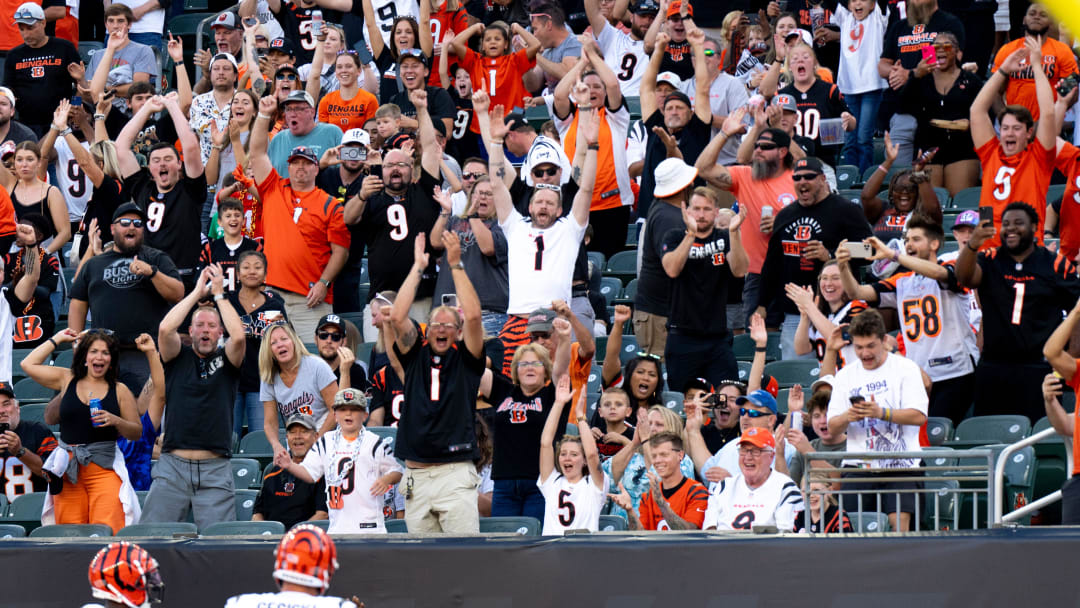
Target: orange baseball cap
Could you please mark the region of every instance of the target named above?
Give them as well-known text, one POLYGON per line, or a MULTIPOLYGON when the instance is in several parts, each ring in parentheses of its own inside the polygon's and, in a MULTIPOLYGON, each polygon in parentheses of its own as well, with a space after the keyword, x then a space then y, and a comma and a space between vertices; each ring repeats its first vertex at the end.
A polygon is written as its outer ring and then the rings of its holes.
POLYGON ((776 446, 772 432, 767 429, 754 427, 744 431, 739 440, 739 444, 749 443, 759 448, 775 450, 776 446))
MULTIPOLYGON (((669 5, 666 15, 669 18, 680 13, 682 6, 682 0, 676 0, 669 5)), ((693 6, 688 4, 688 8, 687 12, 688 16, 693 17, 693 6)))

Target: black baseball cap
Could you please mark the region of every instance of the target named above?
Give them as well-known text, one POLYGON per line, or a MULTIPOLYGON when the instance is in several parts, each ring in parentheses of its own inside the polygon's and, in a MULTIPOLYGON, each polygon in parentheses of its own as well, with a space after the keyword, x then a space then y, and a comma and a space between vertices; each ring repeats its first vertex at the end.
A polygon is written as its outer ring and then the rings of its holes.
POLYGON ((513 113, 506 115, 504 122, 509 130, 516 130, 521 128, 530 126, 524 115, 520 113, 513 113))
POLYGON ((669 102, 673 100, 677 100, 685 103, 689 107, 693 107, 690 98, 684 93, 680 91, 676 91, 666 96, 664 100, 664 107, 669 102))
POLYGON ((660 7, 656 0, 633 0, 630 4, 630 11, 635 14, 659 14, 660 7))
POLYGON ((684 394, 692 389, 699 389, 709 393, 715 392, 715 389, 712 384, 705 379, 699 377, 689 379, 684 385, 683 390, 684 394))
POLYGON ((12 398, 16 398, 12 383, 0 381, 0 394, 8 396, 12 398))
POLYGON ((296 56, 294 44, 288 38, 280 37, 272 40, 269 45, 268 52, 280 52, 284 53, 290 57, 296 56))
POLYGON ((791 140, 790 136, 783 130, 776 128, 767 128, 760 133, 758 141, 771 141, 781 148, 787 148, 790 146, 791 140))
POLYGON ((345 331, 345 325, 341 318, 336 314, 331 313, 326 315, 321 318, 316 326, 316 332, 327 325, 336 325, 340 330, 345 331))
POLYGON ((793 167, 793 172, 808 171, 821 175, 825 174, 822 161, 815 157, 805 157, 805 158, 798 160, 793 167))
POLYGON ((148 219, 144 210, 132 201, 119 206, 113 214, 112 221, 115 222, 121 217, 128 214, 137 214, 144 222, 148 219))

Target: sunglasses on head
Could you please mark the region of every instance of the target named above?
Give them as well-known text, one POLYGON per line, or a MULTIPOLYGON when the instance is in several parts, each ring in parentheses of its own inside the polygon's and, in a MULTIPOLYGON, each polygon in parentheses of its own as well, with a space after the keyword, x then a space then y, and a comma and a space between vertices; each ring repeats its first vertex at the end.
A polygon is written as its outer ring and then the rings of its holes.
POLYGON ((358 56, 358 52, 356 50, 350 49, 342 49, 344 50, 339 50, 337 54, 339 56, 345 54, 351 55, 358 56))
POLYGON ((538 167, 532 169, 532 173, 533 177, 537 178, 541 178, 545 176, 554 177, 558 174, 559 168, 555 167, 551 167, 546 169, 538 167))
POLYGON ((126 228, 132 226, 136 228, 143 228, 143 222, 141 219, 127 218, 120 218, 113 223, 118 224, 122 227, 126 228))
POLYGON ((662 359, 659 355, 642 351, 639 351, 635 354, 637 358, 647 359, 659 362, 662 359))
POLYGON ((407 49, 401 49, 399 52, 401 56, 409 56, 414 57, 421 58, 425 55, 421 49, 411 48, 407 49))
POLYGON ((278 80, 298 81, 298 75, 290 73, 281 74, 274 77, 278 80))
POLYGON ((793 174, 792 178, 794 182, 805 181, 810 181, 816 179, 819 175, 815 173, 803 173, 801 174, 793 174))
POLYGON ((771 412, 764 412, 741 407, 739 410, 741 416, 747 416, 751 418, 756 418, 771 415, 771 412))
POLYGON ((344 338, 342 333, 321 331, 316 334, 320 340, 329 340, 335 342, 339 342, 344 338))

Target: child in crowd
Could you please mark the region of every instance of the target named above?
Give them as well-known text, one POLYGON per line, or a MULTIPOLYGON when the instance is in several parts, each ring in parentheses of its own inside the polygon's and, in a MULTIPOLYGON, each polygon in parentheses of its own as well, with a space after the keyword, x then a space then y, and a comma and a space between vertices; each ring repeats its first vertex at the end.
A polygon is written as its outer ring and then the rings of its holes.
MULTIPOLYGON (((823 376, 813 384, 813 392, 806 409, 808 420, 817 438, 808 440, 802 429, 790 428, 787 435, 788 443, 797 449, 789 467, 790 476, 800 487, 807 464, 805 454, 812 452, 825 452, 842 451, 846 449, 846 432, 834 437, 829 431, 827 413, 831 392, 832 376, 823 376)), ((838 466, 838 461, 827 462, 822 461, 814 463, 816 466, 827 465, 838 466)), ((789 409, 791 405, 789 396, 789 409)))
POLYGON ((223 233, 220 238, 216 238, 204 244, 198 264, 198 271, 212 264, 219 264, 223 269, 226 293, 230 293, 239 289, 237 278, 237 266, 239 255, 245 251, 262 249, 261 243, 244 235, 245 223, 245 215, 242 203, 233 198, 227 198, 219 203, 217 218, 217 223, 223 233))
POLYGON ((380 106, 375 113, 374 119, 376 132, 382 142, 387 142, 395 135, 400 132, 400 122, 402 115, 400 107, 392 103, 387 103, 380 106))
MULTIPOLYGON (((505 22, 497 21, 485 27, 482 23, 474 24, 453 39, 449 51, 457 55, 460 60, 459 66, 463 67, 470 73, 472 89, 486 91, 491 98, 490 107, 501 105, 509 111, 516 108, 524 108, 524 99, 530 95, 523 83, 523 75, 536 66, 535 58, 541 47, 540 41, 518 23, 508 27, 505 22), (511 33, 521 36, 527 44, 526 48, 511 53, 511 33), (473 36, 482 31, 481 54, 467 47, 467 43, 473 36)), ((472 133, 481 133, 475 115, 470 126, 472 133)))
POLYGON ((579 426, 579 436, 565 435, 558 445, 557 462, 553 443, 563 409, 571 401, 570 377, 563 374, 556 388, 556 399, 547 417, 541 437, 540 454, 540 476, 537 484, 546 501, 542 535, 561 535, 566 530, 585 529, 598 532, 601 511, 606 501, 607 479, 601 467, 596 443, 585 416, 585 396, 582 390, 575 408, 576 422, 579 426))
POLYGON ((606 460, 614 455, 625 446, 632 442, 635 428, 626 422, 632 411, 629 396, 625 390, 619 387, 611 387, 603 392, 597 409, 600 417, 600 426, 591 430, 597 442, 597 448, 601 459, 606 460))
POLYGON ((857 129, 846 134, 844 162, 858 167, 861 173, 873 164, 873 138, 876 127, 877 110, 884 90, 889 84, 878 73, 878 60, 882 54, 888 18, 873 0, 850 0, 847 7, 840 3, 832 17, 832 23, 840 28, 839 32, 824 28, 829 39, 840 40, 841 52, 837 83, 857 123, 857 129))
POLYGON ((322 436, 299 464, 293 462, 286 452, 280 452, 274 463, 307 483, 314 483, 325 477, 329 518, 329 533, 334 534, 386 533, 383 496, 400 481, 403 472, 394 457, 391 445, 378 436, 364 429, 363 424, 367 418, 367 398, 363 392, 352 388, 339 391, 335 397, 333 407, 338 427, 322 436))

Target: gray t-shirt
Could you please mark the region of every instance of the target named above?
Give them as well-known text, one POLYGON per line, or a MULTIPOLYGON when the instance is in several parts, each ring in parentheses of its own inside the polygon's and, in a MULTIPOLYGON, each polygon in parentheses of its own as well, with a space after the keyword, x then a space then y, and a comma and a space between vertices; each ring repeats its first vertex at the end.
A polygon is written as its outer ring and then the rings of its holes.
MULTIPOLYGON (((739 108, 745 106, 749 101, 749 95, 745 85, 741 80, 724 72, 720 72, 710 85, 710 110, 714 116, 727 116, 739 108)), ((730 165, 735 163, 736 158, 741 138, 733 137, 728 140, 722 148, 718 156, 717 164, 724 165, 730 165)), ((691 100, 695 100, 696 88, 695 80, 691 78, 684 83, 684 91, 691 100)), ((712 137, 717 137, 720 129, 712 128, 712 137)), ((749 125, 751 121, 744 121, 749 125)))
POLYGON ((321 395, 321 390, 337 380, 329 365, 320 356, 310 355, 302 358, 296 379, 291 387, 287 387, 279 376, 275 376, 273 384, 260 383, 260 401, 277 401, 279 413, 287 420, 292 414, 299 412, 314 416, 320 428, 328 412, 328 407, 321 395))
MULTIPOLYGON (((495 218, 484 222, 491 230, 495 253, 490 256, 485 255, 476 243, 476 238, 467 219, 455 216, 449 222, 448 229, 461 237, 461 258, 466 271, 477 292, 483 311, 505 313, 508 305, 507 241, 495 218)), ((444 253, 438 262, 438 272, 433 299, 435 305, 440 304, 442 295, 455 293, 452 274, 444 253)))
MULTIPOLYGON (((130 41, 127 45, 115 52, 106 82, 107 88, 125 85, 133 82, 134 73, 145 73, 150 74, 150 83, 155 86, 159 75, 159 67, 152 49, 146 45, 130 41)), ((105 50, 99 50, 91 56, 90 63, 86 70, 87 80, 92 79, 105 54, 105 50)), ((126 102, 118 97, 112 102, 116 109, 122 110, 126 109, 126 102)))
MULTIPOLYGON (((580 42, 573 33, 568 31, 567 37, 556 47, 542 50, 541 55, 546 59, 555 63, 561 63, 565 57, 576 57, 580 58, 582 53, 582 46, 580 42)), ((558 83, 558 80, 545 73, 545 83, 550 91, 554 91, 555 87, 558 83)))
MULTIPOLYGON (((800 452, 796 452, 789 467, 790 476, 801 488, 802 482, 802 478, 806 464, 806 457, 800 452)), ((846 450, 846 442, 842 441, 835 444, 825 444, 821 438, 816 438, 810 441, 813 451, 820 452, 837 452, 846 450)), ((839 461, 833 461, 834 466, 839 466, 839 461)))

